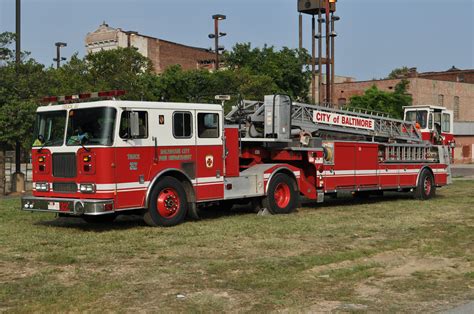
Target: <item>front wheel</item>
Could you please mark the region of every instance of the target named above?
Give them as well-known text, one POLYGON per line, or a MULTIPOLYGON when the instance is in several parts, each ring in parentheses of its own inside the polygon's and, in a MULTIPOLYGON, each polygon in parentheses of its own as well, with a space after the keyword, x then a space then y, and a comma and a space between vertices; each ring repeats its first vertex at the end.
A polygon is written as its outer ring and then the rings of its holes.
POLYGON ((417 199, 422 200, 426 200, 431 198, 435 196, 436 191, 436 187, 433 175, 429 170, 425 169, 421 172, 417 186, 414 193, 414 197, 417 199))
POLYGON ((186 216, 188 208, 185 190, 180 182, 176 179, 172 177, 164 177, 154 186, 150 195, 150 200, 148 210, 144 216, 144 221, 151 226, 162 226, 167 227, 176 225, 182 222, 186 216))
POLYGON ((287 214, 295 210, 298 204, 298 192, 296 182, 291 178, 287 175, 283 173, 278 173, 271 181, 268 186, 267 191, 267 196, 263 200, 263 207, 268 209, 272 214, 287 214))

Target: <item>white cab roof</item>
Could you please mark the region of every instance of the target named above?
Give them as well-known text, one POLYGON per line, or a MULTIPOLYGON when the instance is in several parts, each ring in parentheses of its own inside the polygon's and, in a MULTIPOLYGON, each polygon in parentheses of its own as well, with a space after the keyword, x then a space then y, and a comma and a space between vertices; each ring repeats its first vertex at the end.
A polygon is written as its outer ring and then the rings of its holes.
POLYGON ((42 112, 62 110, 102 107, 110 107, 118 109, 120 108, 125 109, 157 109, 180 110, 204 110, 221 111, 222 109, 221 104, 210 104, 188 103, 159 102, 133 101, 108 100, 103 101, 85 102, 78 103, 62 104, 43 106, 38 107, 37 112, 42 112))

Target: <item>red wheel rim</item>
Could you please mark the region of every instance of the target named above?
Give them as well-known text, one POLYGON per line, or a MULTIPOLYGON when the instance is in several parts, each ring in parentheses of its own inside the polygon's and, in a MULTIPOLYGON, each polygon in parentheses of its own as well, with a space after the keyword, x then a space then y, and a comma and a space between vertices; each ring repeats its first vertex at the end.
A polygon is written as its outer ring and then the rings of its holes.
POLYGON ((274 195, 275 202, 278 207, 283 208, 287 207, 290 202, 291 196, 290 189, 287 183, 280 183, 276 186, 275 190, 274 195))
POLYGON ((429 177, 426 177, 424 181, 424 187, 425 195, 430 195, 432 187, 432 183, 429 177))
POLYGON ((179 196, 175 189, 171 188, 164 188, 159 194, 157 200, 157 210, 160 216, 167 218, 171 218, 178 213, 180 207, 180 203, 179 196))

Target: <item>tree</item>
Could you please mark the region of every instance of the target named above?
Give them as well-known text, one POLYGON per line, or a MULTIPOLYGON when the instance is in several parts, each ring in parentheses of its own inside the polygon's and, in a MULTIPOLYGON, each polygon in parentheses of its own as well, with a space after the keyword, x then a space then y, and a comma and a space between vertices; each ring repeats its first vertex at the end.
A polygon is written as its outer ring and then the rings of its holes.
POLYGON ((402 66, 404 67, 393 69, 389 75, 388 75, 387 79, 397 79, 402 77, 406 77, 409 71, 409 68, 405 66, 402 66))
POLYGON ((141 99, 142 93, 139 82, 141 76, 151 72, 152 64, 150 60, 142 55, 134 48, 116 48, 118 49, 105 50, 87 55, 84 60, 87 66, 89 84, 97 90, 104 90, 121 89, 128 90, 127 99, 141 99))
POLYGON ((0 61, 3 62, 7 62, 13 59, 14 57, 14 51, 10 49, 10 47, 15 41, 15 34, 10 32, 2 32, 4 33, 0 33, 0 61))
POLYGON ((31 59, 18 65, 11 63, 0 67, 0 144, 3 146, 12 146, 18 139, 24 148, 29 148, 32 141, 31 137, 34 119, 34 114, 40 97, 46 94, 50 85, 44 66, 31 59))
POLYGON ((394 118, 401 119, 403 116, 403 107, 412 105, 412 97, 407 92, 409 81, 403 80, 396 85, 394 92, 387 92, 379 90, 375 85, 365 91, 364 95, 360 96, 355 96, 350 99, 349 107, 356 108, 361 108, 386 113, 394 118))
POLYGON ((276 51, 273 47, 264 46, 263 48, 252 48, 249 42, 244 44, 237 44, 232 51, 226 53, 224 60, 227 66, 233 70, 244 70, 253 75, 270 77, 273 82, 275 88, 272 92, 288 94, 294 98, 298 98, 306 99, 308 94, 310 79, 310 73, 307 66, 307 61, 310 57, 305 50, 291 49, 284 47, 280 51, 276 51))

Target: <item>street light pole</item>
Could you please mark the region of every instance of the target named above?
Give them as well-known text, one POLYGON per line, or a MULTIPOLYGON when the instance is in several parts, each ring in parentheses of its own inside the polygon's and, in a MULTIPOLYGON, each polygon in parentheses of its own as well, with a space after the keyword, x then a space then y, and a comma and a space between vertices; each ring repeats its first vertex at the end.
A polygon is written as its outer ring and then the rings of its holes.
POLYGON ((219 48, 218 50, 219 44, 218 27, 218 19, 214 19, 214 24, 215 42, 215 54, 216 65, 215 67, 217 72, 219 69, 219 48))
POLYGON ((62 57, 61 56, 60 49, 67 46, 67 43, 61 42, 57 42, 55 43, 56 49, 56 58, 55 58, 52 60, 57 62, 57 68, 61 67, 60 66, 60 62, 66 60, 66 58, 62 57))
POLYGON ((215 43, 215 71, 219 70, 219 38, 224 36, 227 34, 225 33, 220 33, 219 30, 219 21, 221 20, 225 20, 226 16, 221 14, 217 14, 212 16, 212 17, 214 21, 214 34, 210 34, 208 38, 214 39, 215 43))

